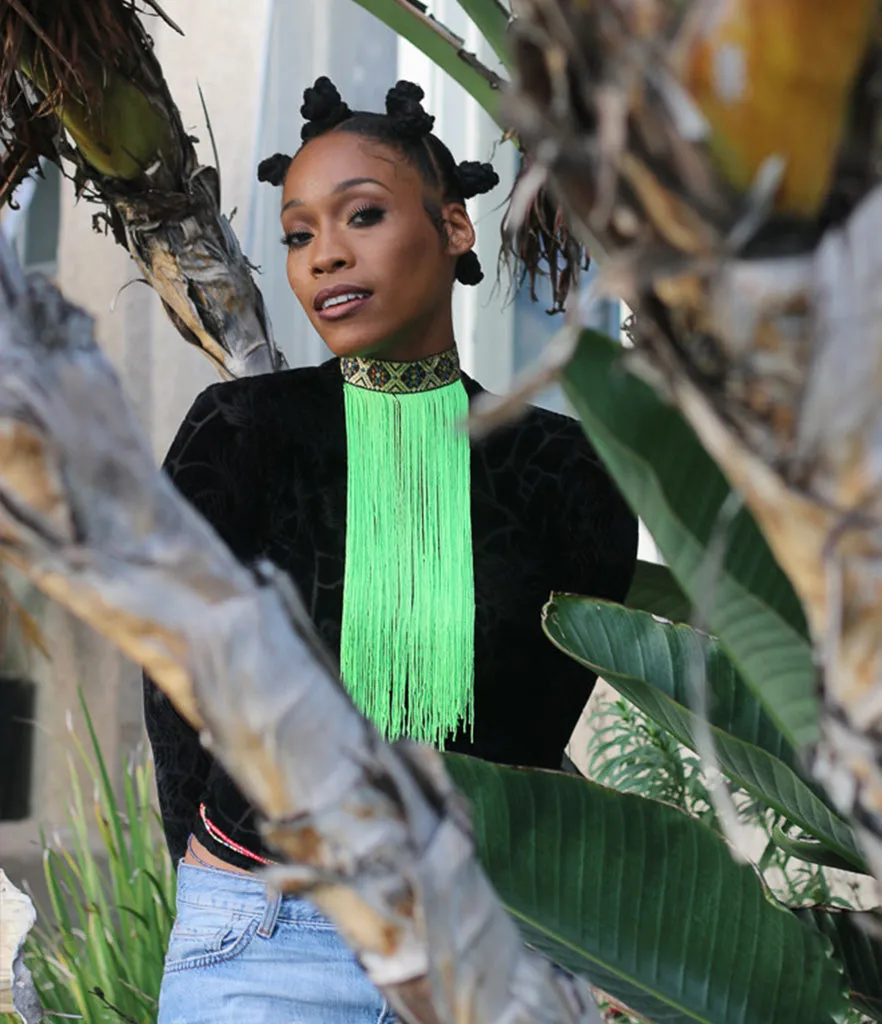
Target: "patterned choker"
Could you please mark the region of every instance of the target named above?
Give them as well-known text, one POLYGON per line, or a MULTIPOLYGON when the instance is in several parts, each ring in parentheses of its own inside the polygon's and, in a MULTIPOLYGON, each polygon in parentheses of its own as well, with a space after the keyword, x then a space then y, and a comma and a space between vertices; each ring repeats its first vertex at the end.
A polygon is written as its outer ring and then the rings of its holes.
POLYGON ((456 347, 418 361, 392 361, 358 356, 340 358, 341 373, 345 382, 359 388, 391 394, 404 394, 428 392, 446 386, 459 380, 461 375, 458 353, 456 347))

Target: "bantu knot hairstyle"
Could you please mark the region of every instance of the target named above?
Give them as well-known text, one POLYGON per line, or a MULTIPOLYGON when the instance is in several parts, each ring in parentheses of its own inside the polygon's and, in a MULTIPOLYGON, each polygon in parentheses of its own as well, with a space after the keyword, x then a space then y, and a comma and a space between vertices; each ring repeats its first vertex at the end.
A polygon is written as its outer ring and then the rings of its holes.
POLYGON ((457 166, 456 173, 461 193, 465 199, 491 191, 499 182, 499 177, 493 168, 491 164, 472 161, 463 161, 457 166))
POLYGON ((306 122, 301 130, 301 138, 304 143, 326 132, 350 118, 353 113, 342 99, 338 90, 326 75, 317 79, 312 87, 305 89, 303 96, 303 102, 300 111, 306 122))
POLYGON ((435 120, 434 116, 428 114, 423 108, 421 102, 424 97, 424 91, 419 85, 401 80, 387 92, 385 103, 386 114, 393 132, 397 137, 406 140, 420 140, 431 134, 435 120))
MULTIPOLYGON (((424 93, 420 85, 401 80, 387 92, 384 113, 351 110, 327 77, 320 77, 304 94, 301 113, 306 122, 301 131, 302 144, 331 131, 347 132, 394 147, 417 169, 426 183, 441 193, 442 201, 464 203, 468 199, 491 190, 500 180, 490 164, 470 160, 457 165, 448 149, 432 132, 435 119, 422 108, 424 93)), ((259 163, 258 180, 281 186, 292 158, 280 153, 259 163)), ((475 251, 469 251, 458 258, 455 271, 456 281, 473 286, 484 278, 475 251)), ((427 210, 441 233, 445 230, 439 207, 426 201, 427 210)))
POLYGON ((264 159, 259 163, 257 172, 258 180, 276 186, 283 185, 292 158, 287 154, 277 153, 272 156, 264 159))

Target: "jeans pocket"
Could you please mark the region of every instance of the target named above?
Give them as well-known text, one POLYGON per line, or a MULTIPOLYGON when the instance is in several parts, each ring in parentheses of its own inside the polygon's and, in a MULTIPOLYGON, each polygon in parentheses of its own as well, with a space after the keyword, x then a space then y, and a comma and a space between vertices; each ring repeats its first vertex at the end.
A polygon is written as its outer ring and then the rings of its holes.
POLYGON ((164 970, 169 973, 222 963, 242 954, 248 947, 258 927, 258 922, 255 918, 243 915, 220 915, 216 913, 188 914, 186 918, 178 917, 171 932, 164 970))
POLYGON ((400 1024, 399 1019, 388 1006, 388 1002, 384 1001, 382 1007, 380 1015, 378 1019, 378 1024, 400 1024))

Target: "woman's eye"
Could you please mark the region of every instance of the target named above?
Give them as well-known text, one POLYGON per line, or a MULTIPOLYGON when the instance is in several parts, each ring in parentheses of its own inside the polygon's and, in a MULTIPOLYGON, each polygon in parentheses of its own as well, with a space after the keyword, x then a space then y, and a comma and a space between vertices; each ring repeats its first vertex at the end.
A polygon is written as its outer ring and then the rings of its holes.
POLYGON ((312 236, 309 232, 299 231, 294 231, 284 235, 281 240, 283 245, 290 249, 299 249, 308 244, 312 236))
POLYGON ((367 206, 358 209, 351 214, 349 221, 349 225, 357 227, 366 227, 374 225, 382 221, 385 215, 385 210, 378 206, 367 206))

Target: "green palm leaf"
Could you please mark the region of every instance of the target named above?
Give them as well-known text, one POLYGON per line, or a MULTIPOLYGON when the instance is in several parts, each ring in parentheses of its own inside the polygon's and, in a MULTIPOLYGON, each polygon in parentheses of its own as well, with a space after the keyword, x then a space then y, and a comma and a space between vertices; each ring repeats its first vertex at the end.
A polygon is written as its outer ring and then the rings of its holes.
POLYGON ((802 908, 796 911, 797 916, 831 938, 836 956, 844 966, 846 979, 850 987, 852 1004, 858 1010, 875 1021, 882 1021, 882 911, 864 912, 819 906, 802 908))
POLYGON ((543 623, 546 633, 559 648, 606 679, 619 692, 691 749, 696 750, 697 717, 691 710, 690 675, 698 669, 708 689, 708 714, 721 770, 751 794, 824 843, 857 870, 865 869, 850 829, 826 803, 826 797, 801 776, 796 754, 743 682, 720 643, 690 627, 660 622, 651 615, 606 601, 556 594, 545 608, 543 623))
POLYGON ((652 1021, 736 1024, 823 1024, 843 1019, 845 999, 841 970, 823 937, 768 898, 752 867, 734 862, 725 843, 711 829, 667 805, 625 794, 561 773, 509 768, 450 754, 445 760, 457 784, 471 800, 478 851, 495 888, 529 942, 565 967, 583 976, 652 1021))
POLYGON ((664 565, 638 560, 631 586, 624 603, 628 607, 647 612, 677 622, 688 622, 693 614, 692 605, 668 567, 664 565))
POLYGON ((788 741, 795 749, 813 743, 818 737, 817 703, 813 691, 812 657, 801 605, 749 512, 741 508, 722 536, 723 511, 732 493, 727 481, 680 414, 623 365, 623 349, 615 342, 593 331, 585 331, 575 356, 562 375, 563 385, 586 431, 632 508, 645 522, 671 570, 695 607, 702 609, 709 629, 721 639, 750 687, 788 741), (709 572, 709 548, 722 539, 723 556, 717 572, 709 572))

